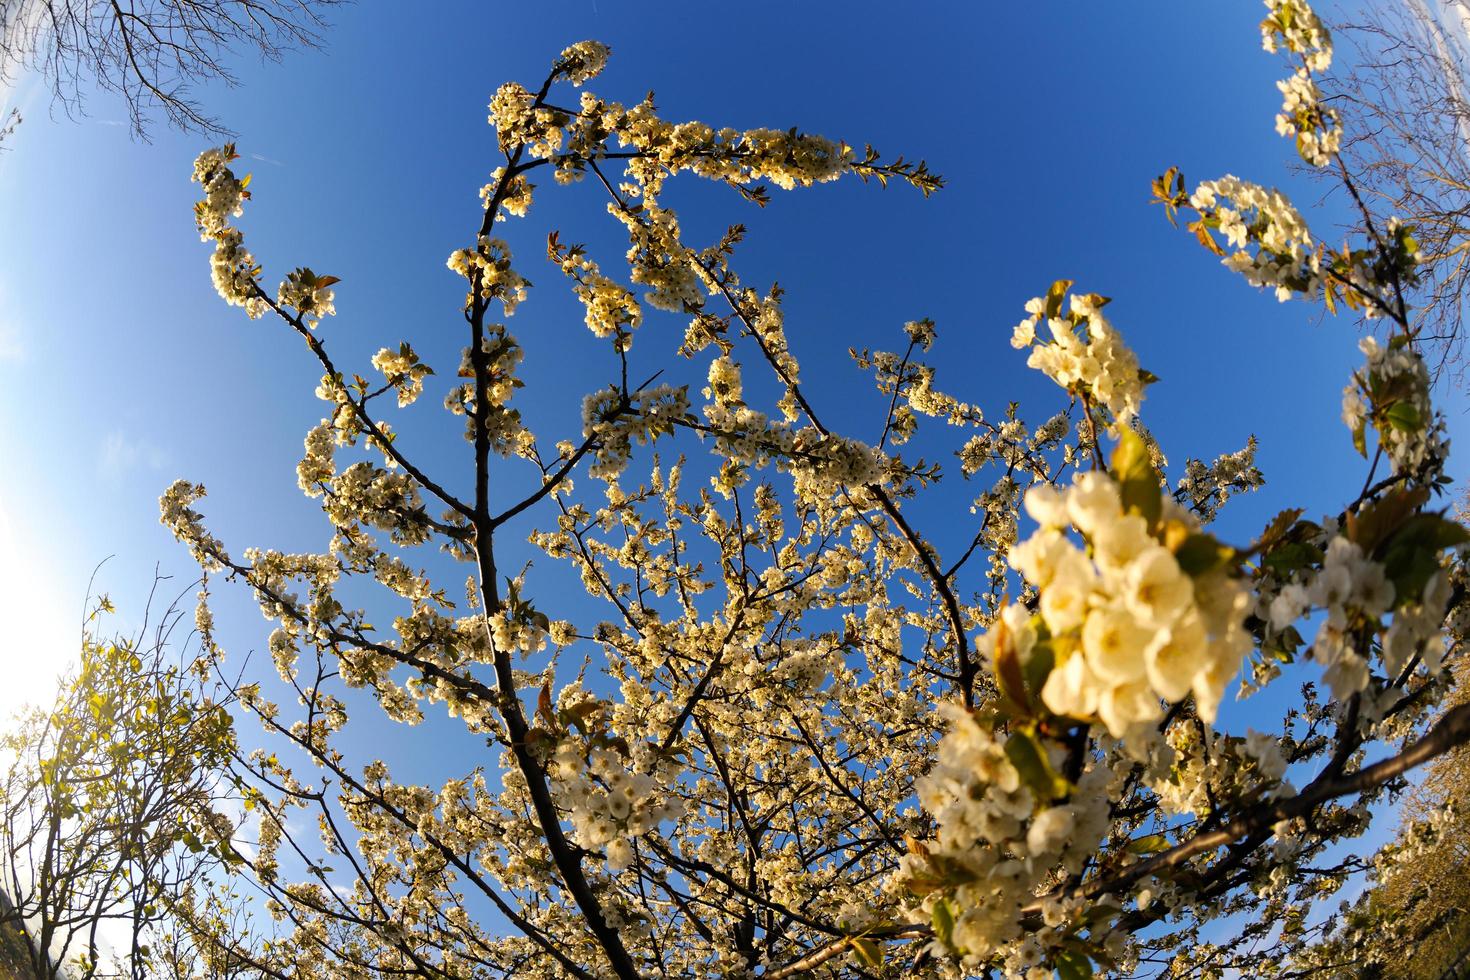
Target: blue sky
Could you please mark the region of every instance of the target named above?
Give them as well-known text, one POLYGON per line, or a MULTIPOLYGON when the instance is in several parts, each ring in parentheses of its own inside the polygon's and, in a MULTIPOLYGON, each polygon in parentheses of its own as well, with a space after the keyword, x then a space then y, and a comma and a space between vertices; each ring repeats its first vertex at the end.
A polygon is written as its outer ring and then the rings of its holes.
MULTIPOLYGON (((1151 388, 1143 415, 1175 462, 1237 450, 1255 433, 1269 487, 1229 509, 1224 531, 1242 541, 1285 505, 1335 512, 1365 473, 1339 418, 1340 392, 1358 358, 1354 326, 1249 289, 1148 204, 1150 179, 1175 164, 1193 181, 1230 172, 1288 190, 1305 209, 1324 189, 1289 171, 1290 146, 1272 132, 1283 63, 1259 50, 1257 3, 1002 4, 747 3, 737 13, 709 4, 577 0, 559 5, 446 2, 405 21, 405 5, 372 1, 335 11, 325 50, 263 65, 236 60, 240 87, 198 92, 205 106, 236 132, 255 195, 241 224, 271 283, 300 263, 340 277, 336 317, 321 328, 340 365, 366 374, 372 351, 408 338, 448 375, 459 344, 461 282, 443 267, 448 252, 471 242, 479 220, 477 192, 498 160, 484 106, 502 80, 538 81, 561 47, 590 36, 613 46, 612 66, 590 88, 627 103, 653 88, 667 117, 738 126, 794 126, 926 161, 949 181, 936 197, 851 183, 783 195, 761 212, 720 188, 684 187, 669 195, 698 241, 739 220, 750 229, 739 266, 751 284, 779 279, 787 291, 787 322, 813 401, 871 427, 876 401, 849 402, 866 384, 845 355, 849 346, 899 347, 903 321, 929 315, 939 323, 940 387, 997 414, 1014 398, 1034 424, 1063 407, 1060 393, 1007 344, 1024 302, 1058 277, 1114 297, 1113 320, 1161 383, 1151 388)), ((191 216, 190 163, 205 141, 155 127, 151 144, 131 140, 119 105, 98 94, 81 120, 49 116, 45 90, 24 78, 8 95, 28 116, 0 159, 0 494, 0 581, 27 679, 0 693, 0 707, 34 687, 71 645, 91 569, 112 554, 97 581, 135 622, 156 567, 182 589, 195 574, 186 554, 157 523, 157 496, 176 476, 207 483, 210 525, 232 547, 320 548, 327 538, 316 508, 294 488, 302 435, 321 416, 312 361, 275 322, 251 322, 216 298, 191 216)), ((591 345, 557 273, 537 258, 552 227, 614 268, 625 246, 592 187, 544 188, 529 221, 503 227, 537 288, 509 324, 527 349, 524 402, 550 440, 576 434, 581 394, 607 382, 607 353, 591 345)), ((437 395, 396 426, 434 443, 429 458, 457 466, 460 424, 436 411, 437 395)), ((266 626, 237 592, 221 586, 223 641, 237 652, 263 648, 266 626)), ((668 355, 683 327, 677 318, 656 318, 641 329, 635 356, 668 355)), ((1454 440, 1462 442, 1464 398, 1444 391, 1454 440)), ((402 751, 421 762, 434 753, 433 727, 402 751)), ((1313 223, 1331 240, 1336 200, 1313 223)), ((1227 708, 1225 723, 1243 732, 1243 715, 1227 708)))

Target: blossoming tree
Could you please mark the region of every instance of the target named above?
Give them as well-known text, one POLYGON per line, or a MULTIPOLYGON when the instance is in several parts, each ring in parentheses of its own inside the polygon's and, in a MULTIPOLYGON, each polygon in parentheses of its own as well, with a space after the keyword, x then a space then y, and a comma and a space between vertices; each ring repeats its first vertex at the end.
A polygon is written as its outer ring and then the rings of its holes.
MULTIPOLYGON (((540 86, 502 85, 489 105, 504 157, 485 188, 477 233, 447 264, 466 279, 463 356, 442 401, 464 424, 466 467, 435 473, 383 417, 418 400, 438 377, 405 339, 380 350, 371 381, 334 361, 324 327, 339 279, 299 267, 271 292, 236 222, 250 193, 228 146, 197 158, 198 220, 222 298, 297 335, 320 367, 327 416, 308 433, 297 477, 333 527, 322 554, 227 550, 197 510, 205 488, 180 480, 162 498, 163 519, 209 573, 247 582, 274 628, 269 650, 299 704, 286 710, 244 684, 241 702, 291 754, 258 752, 239 763, 259 835, 249 866, 281 925, 278 939, 248 945, 220 935, 217 949, 275 976, 659 976, 961 975, 1022 977, 1283 972, 1314 903, 1362 865, 1332 858, 1411 768, 1470 738, 1470 707, 1426 721, 1446 689, 1444 660, 1458 655, 1464 588, 1456 556, 1470 535, 1435 508, 1448 446, 1408 315, 1420 260, 1410 228, 1393 222, 1333 251, 1281 193, 1230 176, 1191 187, 1172 169, 1154 186, 1160 204, 1251 283, 1374 321, 1343 402, 1349 437, 1371 462, 1331 516, 1285 508, 1253 541, 1226 541, 1209 528, 1228 498, 1261 485, 1251 446, 1164 482, 1161 451, 1143 425, 1150 375, 1106 314, 1107 299, 1060 280, 1028 303, 1012 343, 1061 389, 1037 425, 1013 407, 998 417, 937 388, 935 323, 907 322, 896 350, 853 352, 887 409, 881 431, 857 440, 807 395, 777 289, 753 289, 735 270, 739 225, 714 243, 688 244, 664 188, 685 174, 727 184, 748 199, 850 176, 934 191, 942 182, 924 166, 789 129, 736 130, 662 120, 652 105, 564 95, 599 74, 609 50, 585 41, 565 50, 540 86), (585 307, 586 344, 616 365, 610 384, 583 397, 580 433, 533 434, 517 406, 522 349, 506 323, 531 294, 527 266, 498 228, 532 210, 535 174, 595 184, 628 237, 626 276, 550 233, 545 256, 585 307), (417 785, 343 749, 349 688, 372 692, 387 723, 443 711, 498 748, 499 758, 438 786, 417 785), (953 431, 961 476, 984 488, 942 541, 912 505, 944 474, 905 452, 922 425, 953 431), (572 566, 606 618, 571 622, 527 573, 505 575, 508 535, 572 566), (1219 704, 1242 675, 1245 691, 1309 680, 1278 731, 1233 738, 1213 728, 1219 704), (391 630, 375 630, 348 585, 376 581, 396 602, 391 630), (438 547, 470 571, 462 599, 418 569, 438 547), (659 356, 700 363, 706 387, 659 383, 659 356), (687 325, 675 351, 638 331, 658 312, 687 325), (1238 925, 1233 940, 1203 942, 1201 929, 1221 916, 1238 925), (302 834, 296 811, 314 814, 319 834, 302 834), (713 450, 712 466, 678 453, 713 450)), ((1278 124, 1310 166, 1335 166, 1341 125, 1314 80, 1331 62, 1329 34, 1300 0, 1270 0, 1264 46, 1293 60, 1278 124)), ((215 649, 203 593, 198 626, 215 649)))
POLYGON ((88 618, 78 668, 64 680, 50 709, 26 709, 0 736, 0 953, 0 974, 20 980, 93 980, 174 976, 169 948, 194 944, 178 933, 196 896, 212 893, 225 865, 234 858, 231 819, 214 807, 230 796, 229 761, 236 747, 227 696, 205 681, 208 663, 200 663, 199 675, 174 659, 169 637, 184 614, 172 607, 151 627, 106 642, 97 633, 100 612, 111 607, 104 599, 88 618))

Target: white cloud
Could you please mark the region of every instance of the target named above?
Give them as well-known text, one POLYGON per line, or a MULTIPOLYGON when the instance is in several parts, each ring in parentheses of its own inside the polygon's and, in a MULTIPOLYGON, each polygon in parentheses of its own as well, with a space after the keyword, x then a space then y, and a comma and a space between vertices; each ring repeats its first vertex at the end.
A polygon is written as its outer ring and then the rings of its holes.
POLYGON ((163 450, 144 439, 135 439, 115 429, 107 436, 98 459, 98 470, 103 477, 113 481, 121 480, 132 471, 137 469, 160 470, 168 464, 168 456, 163 450))

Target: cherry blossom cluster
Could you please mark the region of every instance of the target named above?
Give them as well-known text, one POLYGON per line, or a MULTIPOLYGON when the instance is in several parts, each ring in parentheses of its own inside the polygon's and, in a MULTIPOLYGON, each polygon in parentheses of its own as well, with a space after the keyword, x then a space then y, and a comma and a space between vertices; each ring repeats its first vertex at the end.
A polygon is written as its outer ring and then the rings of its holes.
POLYGON ((935 341, 937 335, 935 323, 928 319, 904 324, 904 331, 911 340, 907 353, 861 350, 849 351, 859 369, 873 371, 878 392, 890 396, 894 403, 893 415, 887 428, 887 443, 896 446, 907 442, 917 433, 920 416, 943 419, 948 425, 962 427, 983 424, 983 414, 980 409, 936 388, 936 368, 915 359, 914 352, 927 350, 935 341))
POLYGON ((1417 281, 1421 252, 1410 227, 1390 218, 1384 233, 1375 235, 1371 247, 1328 252, 1313 236, 1297 210, 1282 193, 1229 175, 1218 180, 1201 182, 1192 193, 1184 193, 1182 174, 1172 168, 1154 183, 1155 199, 1165 205, 1171 216, 1182 207, 1194 210, 1200 216, 1188 226, 1204 246, 1222 257, 1222 263, 1256 287, 1272 289, 1281 303, 1291 299, 1322 300, 1333 313, 1342 305, 1361 312, 1366 319, 1403 315, 1398 290, 1417 281), (1233 252, 1221 246, 1217 232, 1233 252))
POLYGON ((1406 344, 1402 334, 1384 345, 1372 336, 1363 337, 1359 346, 1367 361, 1344 391, 1342 414, 1357 447, 1366 454, 1365 431, 1371 424, 1395 472, 1410 475, 1423 483, 1433 483, 1441 475, 1449 448, 1443 418, 1433 410, 1429 397, 1430 379, 1428 370, 1419 354, 1406 344))
POLYGON ((583 434, 596 439, 595 463, 587 471, 594 479, 615 479, 626 467, 633 443, 646 444, 672 431, 673 427, 687 418, 689 407, 687 388, 666 384, 642 390, 627 396, 611 388, 586 395, 583 404, 583 434))
POLYGON ((574 291, 586 310, 585 323, 594 336, 602 338, 616 335, 618 350, 627 350, 631 344, 630 330, 642 322, 642 310, 636 299, 628 289, 602 274, 597 264, 589 258, 581 247, 573 246, 560 253, 558 263, 563 273, 575 281, 574 291))
POLYGON ((1245 587, 1207 552, 1210 545, 1190 515, 1166 498, 1153 524, 1145 514, 1125 507, 1118 482, 1107 473, 1081 473, 1072 487, 1059 491, 1043 484, 1026 492, 1025 507, 1040 526, 1034 535, 1011 550, 1010 561, 1040 592, 1039 616, 1020 606, 1010 606, 988 638, 999 656, 1002 647, 1025 661, 1037 654, 1038 644, 1048 645, 1055 663, 1040 694, 1048 708, 1062 716, 1099 719, 1115 737, 1123 738, 1137 724, 1161 717, 1160 699, 1174 703, 1193 693, 1200 716, 1210 722, 1227 684, 1252 644, 1243 624, 1249 600, 1245 587), (1074 526, 1089 547, 1085 552, 1067 534, 1074 526), (1180 565, 1181 550, 1186 562, 1205 559, 1192 573, 1180 565))
POLYGON ((492 173, 490 182, 483 186, 480 191, 480 199, 487 209, 496 203, 496 194, 500 195, 495 212, 494 220, 498 222, 507 220, 509 216, 526 217, 533 202, 534 185, 523 175, 508 176, 506 167, 498 167, 492 173))
POLYGON ((348 466, 333 478, 324 497, 324 508, 337 526, 349 526, 359 520, 375 528, 388 532, 394 541, 404 544, 416 544, 428 540, 429 530, 425 523, 403 519, 406 514, 422 513, 423 506, 416 483, 408 474, 378 466, 368 461, 357 461, 348 466))
POLYGON ((337 429, 326 420, 309 431, 304 441, 305 453, 297 468, 298 486, 305 493, 316 497, 322 492, 322 485, 335 474, 334 454, 338 444, 337 429))
POLYGON ((671 210, 648 204, 637 213, 610 206, 610 210, 628 229, 630 237, 628 256, 632 281, 648 289, 644 299, 652 308, 674 312, 683 312, 701 307, 704 303, 705 291, 702 284, 702 269, 695 260, 692 250, 682 244, 677 215, 671 210))
POLYGON ((545 649, 549 625, 545 616, 528 611, 523 612, 508 607, 490 615, 490 624, 495 649, 527 654, 538 652, 545 649))
POLYGON ((562 147, 562 126, 566 121, 566 113, 537 105, 532 93, 516 82, 507 82, 498 89, 490 102, 488 121, 496 129, 501 148, 506 151, 526 144, 534 157, 545 159, 562 147))
POLYGON ((1203 523, 1210 523, 1217 515, 1221 507, 1237 494, 1257 490, 1265 484, 1265 478, 1254 462, 1259 443, 1252 435, 1243 449, 1220 455, 1208 466, 1196 459, 1186 460, 1184 475, 1179 479, 1175 494, 1176 499, 1187 504, 1203 523))
POLYGON ((1276 129, 1280 136, 1294 136, 1298 152, 1304 161, 1315 166, 1326 166, 1341 147, 1342 130, 1336 111, 1322 104, 1322 94, 1307 69, 1299 69, 1290 77, 1277 83, 1283 97, 1282 108, 1276 118, 1276 129))
POLYGON ((713 480, 715 488, 726 495, 745 482, 747 465, 758 469, 773 463, 778 470, 791 473, 798 496, 813 503, 825 500, 842 487, 859 487, 883 480, 887 461, 883 452, 865 443, 807 426, 799 428, 747 406, 741 399, 742 384, 738 366, 722 356, 711 363, 706 397, 712 399, 701 408, 710 428, 715 434, 712 451, 726 462, 713 480))
POLYGON ((1457 824, 1463 817, 1463 803, 1450 799, 1445 806, 1419 819, 1407 822, 1393 841, 1374 855, 1374 876, 1378 882, 1390 881, 1416 858, 1422 855, 1448 831, 1455 830, 1457 824))
POLYGON ((629 769, 629 760, 614 747, 587 747, 577 739, 567 739, 559 742, 549 769, 560 804, 569 814, 568 818, 580 845, 605 852, 607 870, 615 874, 629 867, 633 859, 633 840, 656 831, 663 822, 677 819, 684 811, 677 798, 666 798, 662 791, 664 782, 648 770, 653 768, 650 754, 643 750, 644 765, 629 769))
POLYGON ((1418 599, 1399 600, 1392 623, 1382 634, 1380 650, 1384 669, 1389 680, 1396 680, 1418 659, 1432 678, 1443 675, 1443 659, 1449 643, 1445 628, 1447 615, 1451 614, 1455 586, 1449 570, 1439 570, 1431 574, 1418 599))
POLYGON ((1288 199, 1280 192, 1228 175, 1217 180, 1200 182, 1189 199, 1189 204, 1201 213, 1206 226, 1217 229, 1234 251, 1223 259, 1225 266, 1242 275, 1253 286, 1274 289, 1278 300, 1284 302, 1299 294, 1309 299, 1317 295, 1322 285, 1321 259, 1305 221, 1288 199))
POLYGON ((822 432, 814 427, 804 427, 795 433, 791 451, 793 462, 779 461, 778 466, 789 467, 794 478, 794 489, 798 498, 814 502, 824 502, 843 487, 856 488, 883 482, 886 459, 883 453, 859 440, 822 432))
MULTIPOLYGON (((262 270, 243 243, 243 234, 229 219, 243 215, 243 201, 249 197, 250 177, 237 178, 228 164, 239 157, 232 143, 222 147, 207 149, 196 158, 192 179, 203 186, 204 198, 195 204, 195 219, 203 241, 212 241, 216 244, 211 260, 212 277, 217 293, 231 305, 242 306, 250 318, 258 318, 269 309, 270 302, 257 281, 262 270)), ((303 266, 292 271, 279 285, 276 302, 284 307, 295 308, 300 323, 311 329, 322 317, 335 313, 332 285, 338 281, 336 277, 317 275, 303 266)))
POLYGON ((257 318, 267 309, 255 282, 260 270, 253 257, 243 244, 243 234, 231 225, 229 218, 243 215, 243 201, 248 195, 248 178, 238 179, 227 164, 238 157, 231 143, 223 147, 207 150, 196 158, 192 179, 203 186, 205 198, 195 205, 195 218, 203 241, 214 241, 215 250, 211 258, 211 272, 216 291, 230 305, 244 307, 250 317, 257 318))
POLYGON ((1302 597, 1312 606, 1327 611, 1312 647, 1312 657, 1325 666, 1324 679, 1336 698, 1343 699, 1366 688, 1369 680, 1368 657, 1354 649, 1349 627, 1361 619, 1376 621, 1393 607, 1394 587, 1388 580, 1383 566, 1364 555, 1360 546, 1343 536, 1334 536, 1328 544, 1321 568, 1311 578, 1306 587, 1288 586, 1273 604, 1273 619, 1279 624, 1284 610, 1302 597))
MULTIPOLYGON (((1337 699, 1344 700, 1356 694, 1365 694, 1367 713, 1376 720, 1386 707, 1370 688, 1372 650, 1368 641, 1378 639, 1386 682, 1396 682, 1415 656, 1432 676, 1439 673, 1444 644, 1441 633, 1451 596, 1449 575, 1433 561, 1417 594, 1398 594, 1385 564, 1365 554, 1362 546, 1343 533, 1332 534, 1328 528, 1318 540, 1326 539, 1321 566, 1303 571, 1275 590, 1266 614, 1271 629, 1282 633, 1313 610, 1325 613, 1310 649, 1312 659, 1325 666, 1324 679, 1337 699), (1385 628, 1383 619, 1393 611, 1393 622, 1385 628)), ((1398 696, 1386 688, 1376 692, 1390 702, 1398 696)))
POLYGON ((563 76, 574 86, 579 86, 602 72, 606 65, 610 54, 610 48, 603 43, 593 40, 585 40, 571 45, 562 51, 558 61, 558 67, 563 76))
MULTIPOLYGON (((519 411, 509 404, 515 392, 523 383, 516 374, 525 354, 517 340, 501 324, 488 324, 481 345, 481 355, 483 359, 485 404, 483 410, 477 410, 477 389, 474 381, 469 380, 450 388, 445 397, 444 407, 454 415, 464 415, 466 423, 464 437, 467 442, 474 442, 476 433, 476 415, 480 417, 492 450, 502 457, 521 452, 528 441, 528 433, 522 424, 519 411)), ((462 348, 458 377, 469 379, 476 378, 470 347, 462 348)))
POLYGON ((427 364, 420 361, 417 354, 409 344, 404 343, 396 350, 386 347, 379 350, 372 359, 373 367, 383 373, 387 382, 395 391, 398 407, 405 407, 413 403, 422 394, 424 379, 434 373, 427 364))
POLYGON ((743 386, 740 366, 728 357, 723 355, 712 360, 707 372, 708 386, 702 391, 705 397, 713 400, 716 405, 725 410, 741 408, 744 404, 742 400, 743 386))
POLYGON ((477 284, 480 296, 486 300, 499 299, 507 316, 513 315, 515 308, 525 297, 530 283, 512 267, 509 247, 503 240, 483 235, 475 249, 457 249, 447 260, 448 268, 477 284))
POLYGON ((924 898, 908 912, 911 921, 934 923, 934 951, 942 958, 957 954, 968 968, 990 966, 1017 980, 1049 980, 1058 964, 1071 960, 1081 932, 1088 948, 1122 957, 1125 937, 1104 927, 1086 936, 1088 903, 1056 895, 1039 902, 1038 923, 1023 929, 1024 912, 1059 874, 1080 874, 1109 828, 1109 795, 1117 789, 1118 774, 1105 765, 1090 766, 1064 801, 1038 796, 1013 763, 1014 750, 969 712, 950 704, 940 708, 949 725, 932 770, 915 785, 922 806, 935 818, 937 833, 932 841, 914 844, 902 859, 895 884, 924 898))
POLYGON ((1016 326, 1011 341, 1013 347, 1031 349, 1027 365, 1042 371, 1067 390, 1083 396, 1106 408, 1117 424, 1124 424, 1137 415, 1149 376, 1140 370, 1136 357, 1101 312, 1108 299, 1092 294, 1072 294, 1067 312, 1061 312, 1061 299, 1071 284, 1060 280, 1045 297, 1034 298, 1026 303, 1027 317, 1016 326), (1038 326, 1044 321, 1050 338, 1039 335, 1038 326))
POLYGON ((1283 50, 1300 55, 1306 67, 1312 71, 1325 71, 1330 67, 1333 53, 1330 33, 1312 7, 1302 0, 1264 0, 1270 14, 1261 22, 1262 45, 1265 51, 1275 53, 1283 50))
POLYGON ((1330 67, 1333 53, 1330 33, 1313 10, 1301 0, 1264 0, 1269 13, 1260 25, 1264 50, 1273 53, 1283 51, 1298 55, 1302 63, 1292 76, 1277 84, 1283 96, 1283 107, 1276 119, 1277 133, 1283 136, 1294 136, 1298 151, 1303 160, 1314 166, 1326 166, 1340 149, 1342 132, 1337 112, 1323 104, 1322 94, 1312 78, 1312 72, 1326 72, 1330 67))
POLYGON ((302 321, 309 327, 314 327, 323 316, 335 314, 334 295, 331 285, 337 280, 333 277, 320 277, 307 268, 299 268, 292 271, 280 285, 277 300, 281 305, 296 309, 302 321))
POLYGON ((193 558, 207 571, 220 569, 220 556, 225 554, 222 542, 208 532, 203 523, 203 516, 191 506, 206 495, 205 486, 180 479, 171 484, 160 499, 160 520, 177 538, 186 543, 193 558))

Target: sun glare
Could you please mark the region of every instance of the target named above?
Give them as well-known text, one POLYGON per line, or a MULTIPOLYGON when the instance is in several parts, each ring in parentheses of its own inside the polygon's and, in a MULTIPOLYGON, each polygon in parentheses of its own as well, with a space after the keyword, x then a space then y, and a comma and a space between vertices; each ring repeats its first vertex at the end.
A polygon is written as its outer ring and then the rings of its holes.
POLYGON ((69 597, 60 594, 56 585, 58 577, 39 557, 40 552, 11 515, 4 502, 0 500, 0 622, 6 623, 5 646, 6 681, 0 685, 0 716, 7 716, 24 704, 48 698, 58 675, 76 652, 79 618, 69 597))

